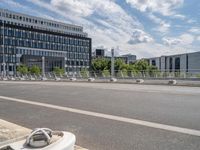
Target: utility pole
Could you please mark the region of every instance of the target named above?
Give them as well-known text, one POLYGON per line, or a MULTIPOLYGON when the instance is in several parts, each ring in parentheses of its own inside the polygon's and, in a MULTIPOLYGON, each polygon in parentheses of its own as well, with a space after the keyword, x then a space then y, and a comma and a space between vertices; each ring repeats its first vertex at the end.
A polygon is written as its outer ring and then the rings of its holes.
POLYGON ((114 77, 114 49, 111 49, 111 77, 114 77))
POLYGON ((43 55, 42 60, 42 75, 44 79, 45 76, 45 57, 43 55))
MULTIPOLYGON (((3 21, 3 49, 2 53, 3 57, 3 64, 2 62, 3 66, 3 78, 5 78, 6 72, 5 74, 6 68, 5 70, 6 65, 5 67, 6 63, 5 62, 5 29, 4 18, 3 21)), ((5 13, 3 9, 3 12, 4 16, 2 17, 5 17, 5 13)))

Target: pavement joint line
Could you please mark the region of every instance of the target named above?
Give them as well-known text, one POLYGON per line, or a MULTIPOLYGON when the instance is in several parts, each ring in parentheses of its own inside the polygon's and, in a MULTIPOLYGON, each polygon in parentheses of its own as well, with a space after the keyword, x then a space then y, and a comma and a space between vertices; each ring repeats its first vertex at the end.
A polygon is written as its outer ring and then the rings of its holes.
POLYGON ((127 123, 144 126, 168 131, 181 133, 196 136, 200 136, 200 130, 191 129, 168 125, 152 122, 135 119, 118 116, 111 115, 107 114, 100 113, 89 111, 78 109, 67 107, 60 106, 46 103, 37 102, 21 99, 9 97, 4 96, 0 96, 0 99, 8 101, 10 101, 27 104, 43 107, 55 109, 78 114, 90 116, 100 118, 105 119, 122 122, 127 123))

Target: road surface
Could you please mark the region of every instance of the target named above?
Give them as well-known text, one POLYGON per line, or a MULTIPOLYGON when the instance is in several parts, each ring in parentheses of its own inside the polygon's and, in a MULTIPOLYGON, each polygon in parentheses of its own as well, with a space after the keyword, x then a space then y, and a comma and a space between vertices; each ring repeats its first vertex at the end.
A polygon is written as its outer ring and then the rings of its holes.
POLYGON ((28 128, 47 127, 55 129, 71 131, 77 136, 77 144, 92 150, 196 150, 200 149, 200 88, 195 87, 149 85, 116 84, 102 83, 54 82, 13 82, 0 82, 0 118, 24 126, 28 128))

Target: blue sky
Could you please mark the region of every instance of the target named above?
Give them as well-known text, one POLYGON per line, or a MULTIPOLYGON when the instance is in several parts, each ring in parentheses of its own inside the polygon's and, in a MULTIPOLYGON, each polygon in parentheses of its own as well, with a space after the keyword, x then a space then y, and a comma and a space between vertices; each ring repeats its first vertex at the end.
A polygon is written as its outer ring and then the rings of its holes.
POLYGON ((116 53, 121 54, 131 53, 136 54, 139 58, 144 57, 152 57, 156 56, 183 53, 187 52, 200 51, 200 5, 199 0, 0 0, 0 7, 27 14, 65 22, 84 26, 84 29, 93 40, 93 49, 98 48, 104 48, 109 51, 112 47, 116 49, 116 53))

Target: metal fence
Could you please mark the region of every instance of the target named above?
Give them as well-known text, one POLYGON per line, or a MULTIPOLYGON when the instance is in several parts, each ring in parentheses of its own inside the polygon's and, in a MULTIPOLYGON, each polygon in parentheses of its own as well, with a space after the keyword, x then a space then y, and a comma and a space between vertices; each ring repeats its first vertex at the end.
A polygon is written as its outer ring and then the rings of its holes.
POLYGON ((58 74, 51 72, 46 73, 42 75, 43 74, 17 74, 12 76, 10 75, 4 77, 1 75, 0 74, 0 79, 3 80, 66 80, 74 78, 79 79, 86 79, 90 78, 99 79, 110 79, 111 77, 119 79, 199 79, 200 81, 200 70, 190 70, 189 72, 185 71, 176 71, 172 72, 168 71, 142 71, 144 70, 138 71, 116 70, 114 71, 114 75, 112 77, 109 70, 106 70, 102 71, 86 71, 72 72, 68 72, 64 74, 58 74))

